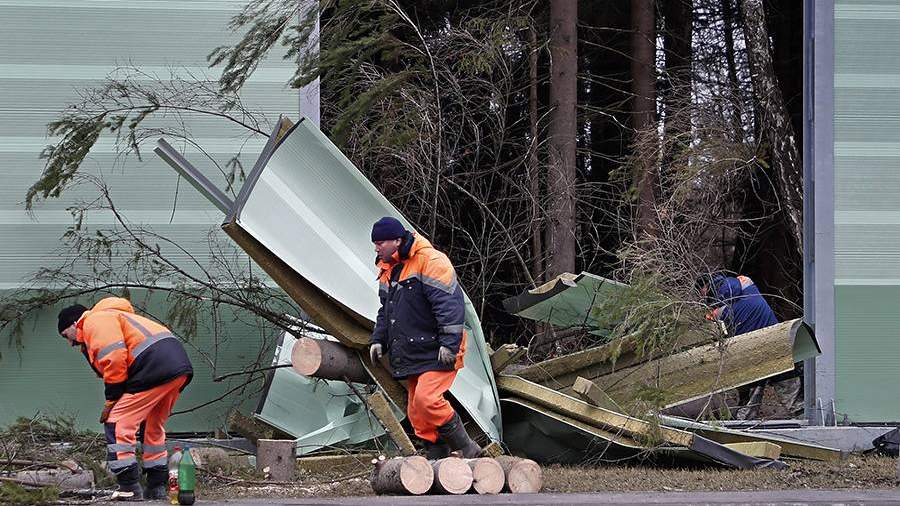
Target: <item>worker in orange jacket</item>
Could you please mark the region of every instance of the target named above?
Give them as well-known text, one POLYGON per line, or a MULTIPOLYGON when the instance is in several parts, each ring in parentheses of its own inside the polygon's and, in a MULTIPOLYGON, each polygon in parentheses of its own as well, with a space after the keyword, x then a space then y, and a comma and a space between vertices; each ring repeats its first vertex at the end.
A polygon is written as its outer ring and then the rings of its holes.
POLYGON ((104 381, 106 401, 99 421, 104 424, 107 443, 107 461, 109 470, 116 474, 119 490, 117 495, 120 500, 166 499, 167 455, 164 426, 180 393, 191 380, 193 373, 190 361, 179 339, 164 326, 148 318, 136 314, 130 302, 125 298, 109 297, 101 300, 90 310, 78 304, 64 308, 58 315, 58 331, 74 347, 79 347, 93 370, 104 381), (137 432, 143 425, 142 460, 147 479, 147 494, 141 488, 139 467, 136 458, 137 432))
POLYGON ((386 216, 374 224, 371 237, 376 250, 380 287, 379 292, 381 304, 371 341, 370 352, 373 364, 387 352, 394 377, 407 380, 408 396, 408 417, 417 436, 424 440, 428 459, 444 458, 452 451, 460 451, 466 459, 479 456, 482 450, 468 435, 459 416, 444 397, 462 366, 466 347, 464 296, 453 267, 446 255, 436 250, 426 238, 405 229, 399 221, 386 216))

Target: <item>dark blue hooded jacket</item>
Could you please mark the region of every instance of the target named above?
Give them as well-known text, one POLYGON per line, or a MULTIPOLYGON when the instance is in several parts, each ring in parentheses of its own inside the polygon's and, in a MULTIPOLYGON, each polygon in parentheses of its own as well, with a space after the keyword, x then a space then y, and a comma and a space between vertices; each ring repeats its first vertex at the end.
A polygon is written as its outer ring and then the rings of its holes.
POLYGON ((717 307, 712 314, 715 318, 724 322, 731 335, 739 335, 773 325, 778 323, 776 316, 751 279, 745 276, 729 277, 718 275, 713 278, 711 288, 714 303, 717 307))

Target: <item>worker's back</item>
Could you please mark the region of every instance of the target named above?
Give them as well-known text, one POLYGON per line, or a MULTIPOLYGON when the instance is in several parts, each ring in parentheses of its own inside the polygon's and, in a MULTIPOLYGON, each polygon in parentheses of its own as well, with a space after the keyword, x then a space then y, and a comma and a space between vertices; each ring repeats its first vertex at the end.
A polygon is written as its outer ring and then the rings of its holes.
POLYGON ((716 302, 722 305, 716 309, 716 316, 725 323, 731 335, 738 335, 777 324, 778 320, 771 308, 751 279, 745 276, 729 277, 722 276, 714 280, 716 302))

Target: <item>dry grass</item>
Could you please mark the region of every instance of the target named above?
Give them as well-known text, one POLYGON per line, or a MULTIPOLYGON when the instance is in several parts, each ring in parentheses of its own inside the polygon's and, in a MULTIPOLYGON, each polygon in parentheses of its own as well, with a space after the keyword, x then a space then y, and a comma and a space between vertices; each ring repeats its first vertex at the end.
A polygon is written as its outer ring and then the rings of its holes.
POLYGON ((653 467, 579 467, 549 466, 545 468, 544 492, 587 492, 608 491, 615 492, 638 491, 714 491, 808 489, 832 489, 891 488, 897 486, 896 459, 880 457, 861 457, 855 456, 839 462, 821 462, 794 460, 786 461, 791 468, 784 470, 677 469, 653 467))
MULTIPOLYGON (((896 460, 891 458, 854 456, 840 462, 788 461, 790 468, 785 470, 755 470, 689 469, 650 467, 607 466, 603 467, 544 466, 544 492, 576 493, 581 492, 680 491, 716 491, 810 489, 884 489, 897 487, 896 460)), ((311 485, 334 476, 307 476, 301 478, 297 486, 243 486, 215 487, 202 491, 202 499, 266 497, 279 498, 294 497, 337 497, 373 495, 367 478, 356 478, 329 485, 311 485)))

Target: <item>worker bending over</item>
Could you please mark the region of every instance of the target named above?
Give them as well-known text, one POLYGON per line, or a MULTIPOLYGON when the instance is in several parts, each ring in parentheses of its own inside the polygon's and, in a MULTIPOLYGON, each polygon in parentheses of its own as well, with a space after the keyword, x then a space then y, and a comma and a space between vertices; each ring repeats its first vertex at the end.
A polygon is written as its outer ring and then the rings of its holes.
POLYGON ((116 475, 119 488, 117 496, 120 500, 166 499, 167 457, 164 426, 180 393, 191 380, 193 373, 190 361, 179 339, 164 326, 148 318, 135 314, 132 304, 125 298, 110 297, 101 300, 90 310, 78 304, 63 309, 58 316, 58 331, 73 347, 79 346, 88 363, 104 383, 106 400, 100 419, 104 426, 107 443, 107 461, 109 470, 116 475), (147 493, 140 487, 140 472, 136 457, 137 432, 143 425, 142 460, 147 479, 147 493))

